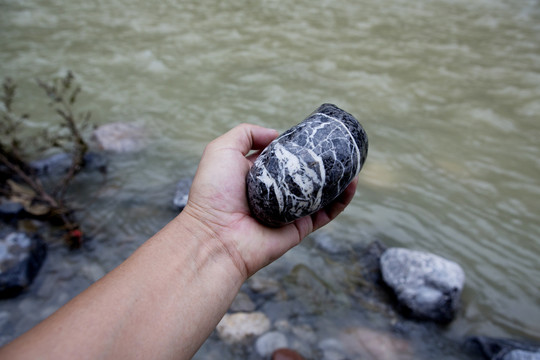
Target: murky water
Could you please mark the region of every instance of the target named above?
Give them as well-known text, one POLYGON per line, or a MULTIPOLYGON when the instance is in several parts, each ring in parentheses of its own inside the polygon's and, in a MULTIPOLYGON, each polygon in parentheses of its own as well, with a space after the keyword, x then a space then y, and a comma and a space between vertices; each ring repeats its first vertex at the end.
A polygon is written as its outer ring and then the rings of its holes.
MULTIPOLYGON (((98 174, 85 174, 77 184, 76 197, 85 209, 79 213, 93 240, 84 251, 70 254, 60 246, 52 247, 47 264, 30 291, 19 298, 0 303, 2 343, 29 328, 116 265, 175 215, 170 203, 176 180, 193 174, 205 143, 242 121, 284 130, 300 121, 324 101, 334 103, 360 118, 370 138, 370 150, 356 196, 346 213, 321 233, 355 249, 378 238, 388 245, 430 251, 460 263, 467 275, 462 308, 454 323, 435 332, 443 339, 459 339, 469 334, 540 339, 540 142, 540 2, 536 0, 464 0, 311 2, 246 1, 154 2, 117 0, 85 2, 0 0, 0 77, 13 76, 19 84, 18 108, 29 111, 37 128, 53 120, 34 80, 73 70, 84 89, 79 102, 84 109, 91 110, 96 124, 123 120, 145 126, 150 144, 140 153, 112 156, 106 180, 98 174)), ((281 278, 302 262, 334 283, 340 284, 353 264, 351 257, 329 258, 308 240, 263 273, 281 278)), ((326 303, 328 310, 302 318, 325 337, 346 327, 381 322, 338 296, 326 303)), ((454 347, 431 345, 417 351, 433 358, 454 358, 454 347)), ((211 339, 201 354, 221 349, 216 339, 211 339)), ((267 310, 282 315, 279 301, 270 301, 267 310)), ((429 331, 419 331, 417 348, 429 337, 429 331)))

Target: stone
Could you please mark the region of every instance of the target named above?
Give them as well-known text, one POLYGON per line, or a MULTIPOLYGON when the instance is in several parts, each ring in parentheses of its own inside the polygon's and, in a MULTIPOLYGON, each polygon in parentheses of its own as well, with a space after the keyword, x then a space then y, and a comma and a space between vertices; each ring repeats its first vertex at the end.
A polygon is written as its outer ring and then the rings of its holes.
POLYGON ((397 298, 400 310, 406 315, 416 318, 436 321, 442 323, 450 322, 453 318, 458 307, 461 294, 464 285, 465 275, 461 267, 456 263, 433 254, 401 248, 389 248, 382 255, 380 261, 383 280, 393 291, 397 298))
POLYGON ((260 356, 265 358, 269 356, 276 350, 281 348, 285 348, 289 345, 287 339, 285 335, 277 331, 272 331, 266 333, 258 338, 255 344, 255 348, 257 352, 260 356))
POLYGON ((93 135, 101 149, 108 151, 120 153, 140 151, 144 146, 146 141, 146 135, 143 127, 131 123, 119 122, 100 125, 94 132, 93 135))
POLYGON ((494 360, 540 360, 540 344, 534 344, 527 341, 521 340, 498 338, 483 336, 473 336, 466 339, 464 346, 467 351, 479 353, 487 359, 494 360))
POLYGON ((281 291, 281 287, 280 283, 276 280, 271 278, 266 278, 256 274, 250 278, 249 278, 247 282, 248 286, 251 290, 259 295, 267 297, 272 296, 276 294, 281 291))
POLYGON ((258 336, 268 331, 271 325, 270 321, 264 313, 260 312, 252 312, 250 313, 242 312, 231 314, 225 314, 224 316, 216 328, 219 338, 228 343, 237 343, 242 342, 252 337, 258 336))
POLYGON ((273 351, 271 359, 274 360, 305 360, 305 358, 297 352, 291 349, 283 348, 273 351))
POLYGON ((187 204, 189 196, 189 192, 193 181, 193 177, 189 177, 181 179, 177 184, 175 195, 173 200, 173 204, 177 210, 182 211, 187 204))
POLYGON ((249 206, 254 217, 267 226, 276 227, 282 226, 304 216, 309 215, 326 206, 341 194, 360 171, 366 159, 368 148, 368 138, 360 123, 350 114, 331 104, 323 104, 312 114, 299 124, 291 128, 269 144, 260 154, 246 177, 249 206))
POLYGON ((31 237, 24 233, 20 232, 12 232, 0 239, 0 298, 6 298, 13 297, 17 295, 30 285, 39 271, 46 257, 46 246, 42 240, 36 236, 31 237))

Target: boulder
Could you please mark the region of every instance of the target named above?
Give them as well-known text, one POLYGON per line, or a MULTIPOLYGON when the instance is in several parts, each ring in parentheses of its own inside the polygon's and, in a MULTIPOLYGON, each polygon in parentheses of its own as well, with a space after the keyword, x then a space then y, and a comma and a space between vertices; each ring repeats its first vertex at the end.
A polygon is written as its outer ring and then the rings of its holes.
POLYGON ((6 298, 16 296, 31 284, 45 260, 46 254, 46 246, 42 240, 36 236, 31 237, 24 233, 20 232, 12 232, 0 239, 0 298, 6 298))
POLYGON ((405 314, 415 318, 431 320, 442 323, 446 323, 452 320, 458 307, 460 296, 464 285, 465 277, 463 270, 458 264, 433 254, 401 248, 390 248, 385 251, 380 259, 382 276, 385 283, 392 289, 398 300, 400 310, 405 314))
POLYGON ((187 204, 189 196, 189 192, 193 181, 193 177, 187 177, 182 179, 177 183, 175 195, 173 200, 173 204, 177 210, 181 211, 187 204))
POLYGON ((219 338, 228 343, 240 343, 252 337, 258 336, 268 331, 271 325, 270 321, 264 313, 260 312, 252 312, 250 313, 242 312, 231 314, 225 314, 224 316, 216 328, 219 338))
POLYGON ((130 123, 118 122, 100 125, 94 132, 93 135, 98 144, 103 150, 120 153, 140 151, 145 146, 146 138, 144 127, 130 123))

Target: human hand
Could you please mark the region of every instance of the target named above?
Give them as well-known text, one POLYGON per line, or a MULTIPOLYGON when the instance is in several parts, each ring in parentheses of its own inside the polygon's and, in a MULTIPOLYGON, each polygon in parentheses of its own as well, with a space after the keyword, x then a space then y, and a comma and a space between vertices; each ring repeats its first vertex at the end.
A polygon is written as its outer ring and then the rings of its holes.
POLYGON ((309 216, 304 217, 280 228, 270 228, 263 225, 251 216, 246 193, 246 176, 258 154, 279 134, 274 130, 254 125, 243 124, 238 126, 211 142, 205 149, 190 191, 188 203, 182 213, 192 218, 194 222, 227 252, 243 277, 247 278, 282 255, 288 250, 296 245, 307 235, 328 223, 344 210, 353 198, 357 183, 357 177, 336 200, 326 207, 309 216), (248 155, 251 150, 257 151, 248 155))

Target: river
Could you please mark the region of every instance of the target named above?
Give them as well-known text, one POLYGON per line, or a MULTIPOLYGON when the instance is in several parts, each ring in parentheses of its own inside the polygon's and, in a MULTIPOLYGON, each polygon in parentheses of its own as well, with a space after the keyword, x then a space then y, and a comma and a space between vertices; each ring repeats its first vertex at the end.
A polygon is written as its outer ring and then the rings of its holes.
MULTIPOLYGON (((460 311, 455 321, 438 332, 443 339, 458 339, 472 334, 540 340, 540 47, 540 2, 536 0, 424 0, 294 1, 126 1, 0 0, 0 77, 11 76, 19 85, 15 108, 30 112, 30 124, 39 129, 54 121, 41 90, 35 86, 35 78, 47 79, 71 69, 84 89, 78 100, 81 109, 89 110, 96 125, 117 121, 133 122, 147 129, 148 145, 139 153, 112 156, 106 180, 97 174, 83 175, 73 195, 83 207, 79 214, 91 240, 82 251, 70 253, 60 245, 52 246, 45 267, 32 288, 18 299, 0 302, 0 329, 3 343, 28 329, 126 258, 133 250, 175 215, 169 206, 176 180, 193 174, 205 144, 240 122, 250 122, 284 131, 306 117, 323 102, 334 103, 357 117, 366 129, 371 144, 355 198, 346 212, 320 233, 335 238, 354 248, 377 239, 387 244, 432 252, 460 263, 467 277, 460 311)), ((273 275, 303 260, 316 271, 338 274, 351 265, 346 259, 328 262, 314 244, 308 240, 265 271, 273 275)), ((309 320, 314 328, 340 329, 351 319, 331 312, 309 320)), ((452 350, 436 346, 430 350, 433 358, 453 358, 452 350)), ((419 347, 429 336, 429 330, 415 341, 419 347)))

